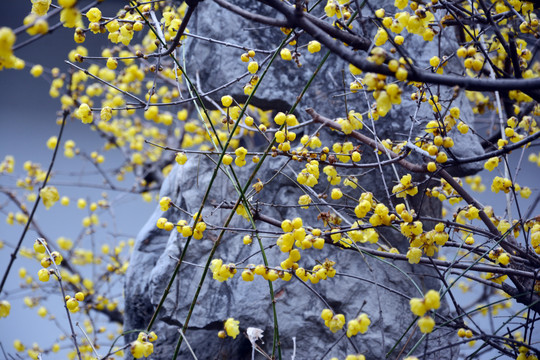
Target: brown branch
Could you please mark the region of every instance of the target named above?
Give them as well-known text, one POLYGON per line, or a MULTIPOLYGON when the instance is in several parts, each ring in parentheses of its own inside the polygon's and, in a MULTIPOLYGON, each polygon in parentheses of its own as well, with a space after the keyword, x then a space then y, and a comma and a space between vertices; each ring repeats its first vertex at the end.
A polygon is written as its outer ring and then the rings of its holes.
MULTIPOLYGON (((370 40, 360 36, 352 34, 348 32, 339 30, 340 29, 336 27, 323 20, 316 17, 310 14, 304 13, 303 12, 302 17, 306 19, 311 23, 319 28, 329 35, 345 43, 351 47, 356 50, 362 50, 366 51, 370 48, 371 44, 370 40)), ((348 29, 347 27, 344 28, 348 29)))
POLYGON ((479 203, 445 170, 441 169, 439 172, 440 176, 469 204, 479 209, 479 215, 481 219, 489 230, 495 237, 500 238, 502 235, 494 224, 483 210, 483 206, 479 203))
POLYGON ((176 35, 168 49, 156 55, 158 57, 170 55, 175 50, 179 43, 181 38, 183 35, 189 21, 194 11, 201 0, 187 0, 188 8, 183 19, 181 23, 178 31, 176 35))
POLYGON ((264 16, 247 11, 224 0, 214 0, 218 5, 246 19, 254 21, 263 24, 271 26, 280 27, 291 27, 290 23, 285 19, 276 19, 264 16))
POLYGON ((490 158, 507 154, 514 150, 522 147, 527 144, 532 142, 540 137, 540 132, 536 132, 520 141, 512 144, 506 145, 499 149, 494 151, 488 152, 482 155, 466 158, 449 159, 449 161, 444 165, 456 165, 474 162, 485 160, 490 158))
MULTIPOLYGON (((462 263, 454 263, 447 261, 433 259, 426 257, 422 257, 420 260, 420 264, 434 264, 446 268, 453 268, 467 270, 471 270, 483 272, 490 272, 495 274, 510 275, 514 275, 531 279, 536 279, 536 274, 531 271, 526 271, 515 269, 480 264, 462 263)), ((360 250, 369 254, 394 260, 409 261, 405 254, 398 254, 375 250, 365 247, 359 247, 360 250)), ((353 247, 349 249, 355 250, 353 247)))
MULTIPOLYGON (((375 149, 383 153, 387 153, 393 159, 399 158, 401 155, 395 153, 387 149, 381 144, 370 138, 358 132, 354 131, 348 135, 375 149)), ((341 131, 341 126, 336 122, 318 114, 316 111, 308 107, 305 111, 312 117, 314 121, 323 124, 332 128, 336 130, 341 131)), ((405 160, 406 159, 399 159, 398 163, 405 168, 413 172, 422 173, 428 172, 425 166, 414 164, 405 160)))
MULTIPOLYGON (((433 259, 428 257, 420 257, 420 264, 426 264, 435 265, 447 268, 451 268, 484 272, 490 272, 496 274, 509 275, 513 275, 531 279, 536 279, 536 275, 535 272, 516 269, 506 267, 502 267, 483 264, 463 263, 459 262, 457 263, 446 261, 433 259)), ((399 254, 376 250, 368 247, 359 246, 355 247, 343 247, 336 243, 330 238, 329 234, 325 234, 325 242, 330 245, 339 247, 345 250, 349 250, 365 252, 369 254, 394 260, 407 261, 409 260, 405 254, 399 254)), ((253 218, 262 221, 277 227, 281 227, 281 222, 273 218, 267 216, 257 212, 253 218)))

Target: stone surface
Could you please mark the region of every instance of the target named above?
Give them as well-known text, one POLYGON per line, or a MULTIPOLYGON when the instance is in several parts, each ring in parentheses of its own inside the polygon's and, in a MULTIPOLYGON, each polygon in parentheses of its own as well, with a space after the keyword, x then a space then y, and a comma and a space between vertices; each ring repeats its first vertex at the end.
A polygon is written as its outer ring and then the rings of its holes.
MULTIPOLYGON (((306 286, 298 280, 274 282, 282 356, 288 359, 295 353, 297 359, 330 358, 356 352, 352 344, 369 359, 383 358, 413 319, 406 296, 421 296, 411 281, 424 292, 440 286, 429 269, 394 261, 390 266, 375 258, 364 256, 353 250, 339 250, 327 244, 323 250, 308 249, 302 253, 301 266, 310 268, 328 258, 337 262, 336 271, 358 278, 342 276, 306 286), (350 340, 340 332, 333 334, 324 325, 319 313, 326 307, 314 291, 349 320, 365 311, 372 321, 369 331, 350 340)), ((164 292, 186 240, 175 231, 169 233, 154 227, 158 218, 164 216, 175 222, 197 212, 214 170, 214 163, 204 157, 191 156, 185 166, 175 166, 161 188, 160 197, 168 196, 187 213, 172 209, 164 213, 158 207, 139 232, 127 275, 126 285, 125 330, 145 329, 164 292)), ((249 326, 264 329, 264 344, 259 344, 269 354, 272 350, 273 316, 268 283, 258 276, 252 283, 242 282, 239 272, 233 279, 222 283, 213 280, 211 274, 206 277, 185 336, 199 359, 251 359, 251 345, 243 334, 249 326), (217 334, 229 316, 240 321, 241 334, 235 339, 218 339, 217 334)), ((153 328, 159 337, 152 359, 170 359, 202 274, 202 268, 219 233, 210 226, 222 226, 230 211, 223 202, 234 203, 239 195, 221 170, 212 187, 203 215, 209 227, 202 240, 192 240, 184 262, 153 328)), ((253 48, 275 49, 283 37, 279 30, 251 23, 218 7, 214 2, 206 1, 200 4, 189 27, 191 33, 253 48)), ((238 77, 245 72, 246 64, 240 61, 241 50, 190 38, 187 48, 187 71, 199 76, 201 90, 208 91, 238 77)), ((264 81, 255 104, 266 109, 289 110, 322 57, 324 49, 316 56, 302 50, 302 68, 279 59, 264 81)), ((310 120, 302 109, 310 106, 329 118, 345 115, 342 72, 348 66, 331 55, 296 111, 299 121, 310 120)), ((262 214, 279 221, 301 216, 306 225, 324 227, 316 212, 293 207, 271 207, 263 204, 296 205, 302 191, 284 175, 279 176, 252 199, 260 202, 258 208, 262 214)), ((415 135, 432 117, 430 107, 424 103, 416 112, 416 106, 404 93, 403 104, 375 123, 378 136, 405 139, 411 134, 415 135)), ((242 237, 250 231, 250 224, 236 214, 229 228, 247 230, 226 232, 214 257, 239 266, 263 263, 256 242, 249 246, 242 245, 242 237)), ((380 174, 377 170, 355 169, 348 172, 359 177, 361 185, 386 202, 380 174)), ((481 146, 470 136, 463 143, 456 141, 456 156, 470 156, 482 151, 481 146)), ((285 159, 277 158, 265 162, 257 176, 266 182, 284 163, 285 159)), ((411 40, 409 50, 427 62, 433 49, 418 40, 411 40)), ((448 342, 454 331, 444 329, 429 337, 428 347, 434 348, 448 342)), ((212 96, 217 102, 223 94, 230 94, 239 100, 243 97, 242 88, 249 78, 244 78, 237 84, 212 96)), ((347 107, 362 112, 367 108, 364 94, 347 95, 347 107)), ((381 233, 395 246, 406 251, 408 244, 405 238, 395 231, 386 230, 381 233)), ((287 256, 275 246, 266 250, 270 266, 278 266, 287 256)), ((461 108, 462 118, 472 121, 472 112, 462 92, 453 103, 461 108)), ((422 211, 438 216, 439 205, 417 197, 412 203, 423 204, 422 211)), ((253 163, 236 172, 243 185, 254 167, 253 163)), ((323 130, 320 138, 329 141, 341 141, 338 134, 323 130)), ((456 352, 446 350, 427 357, 445 359, 455 356, 456 352)), ((355 221, 347 210, 336 206, 335 211, 347 221, 355 221)), ((328 184, 321 168, 321 178, 315 191, 323 192, 328 184)), ((365 162, 375 162, 373 152, 363 145, 365 162)), ((259 231, 278 231, 276 227, 257 221, 259 231)), ((259 12, 260 5, 244 0, 244 9, 259 12)), ((282 172, 296 178, 291 170, 300 171, 302 165, 292 164, 282 172)), ((384 179, 390 187, 396 182, 395 175, 389 170, 384 179)), ((264 246, 275 245, 276 236, 263 236, 264 246)), ((191 358, 184 342, 179 359, 191 358)), ((471 164, 459 171, 474 172, 479 165, 471 164)), ((397 345, 396 356, 407 340, 397 345)), ((356 205, 350 200, 343 200, 344 205, 356 205)), ((309 40, 304 35, 298 42, 305 43, 309 40)), ((361 189, 351 194, 357 198, 361 189)), ((442 93, 454 90, 441 88, 442 93)), ((265 55, 257 53, 258 61, 265 55)), ((321 206, 322 211, 329 211, 328 207, 321 206)), ((313 124, 306 132, 316 129, 313 124)), ((455 46, 449 41, 447 48, 455 46)))

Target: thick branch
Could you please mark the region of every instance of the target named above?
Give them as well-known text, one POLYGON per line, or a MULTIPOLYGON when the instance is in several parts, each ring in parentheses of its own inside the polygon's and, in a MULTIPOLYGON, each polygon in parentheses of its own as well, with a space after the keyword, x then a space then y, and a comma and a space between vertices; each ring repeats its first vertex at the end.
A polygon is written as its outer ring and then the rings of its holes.
POLYGON ((246 19, 254 21, 263 24, 271 26, 280 27, 290 27, 289 22, 285 19, 277 19, 271 18, 264 16, 258 14, 252 13, 232 4, 225 0, 214 0, 218 5, 246 19))
MULTIPOLYGON (((464 89, 478 91, 497 91, 520 90, 525 92, 539 102, 540 98, 533 90, 540 88, 540 79, 480 79, 461 76, 441 75, 424 70, 418 67, 414 66, 409 71, 408 81, 412 81, 450 86, 458 86, 464 89)), ((396 75, 389 70, 387 65, 378 65, 368 61, 356 52, 342 45, 341 41, 336 40, 319 27, 310 21, 307 16, 297 16, 294 8, 289 6, 285 3, 278 0, 259 0, 262 2, 276 9, 297 27, 301 28, 327 47, 331 51, 343 59, 354 65, 363 71, 377 73, 390 76, 396 75)))
POLYGON ((527 144, 531 143, 540 137, 540 132, 536 132, 518 142, 506 145, 501 148, 497 150, 486 153, 482 155, 466 158, 449 159, 444 165, 456 165, 474 162, 485 160, 490 158, 507 154, 514 150, 522 147, 527 144))

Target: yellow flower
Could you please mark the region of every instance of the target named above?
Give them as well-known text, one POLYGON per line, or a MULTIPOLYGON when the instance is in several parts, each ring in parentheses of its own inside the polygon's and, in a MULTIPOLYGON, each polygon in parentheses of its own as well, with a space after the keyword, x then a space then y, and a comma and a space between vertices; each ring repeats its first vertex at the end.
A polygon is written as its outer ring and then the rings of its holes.
POLYGON ((225 330, 227 335, 233 338, 237 338, 236 337, 239 333, 239 321, 235 320, 233 319, 235 318, 229 318, 225 321, 224 328, 225 330))
POLYGON ((309 205, 312 201, 311 197, 308 195, 303 195, 299 197, 298 204, 301 205, 305 205, 307 206, 302 206, 303 209, 306 209, 310 207, 306 205, 309 205))
POLYGON ((259 181, 252 186, 256 191, 258 193, 263 189, 264 185, 260 179, 257 180, 259 181))
POLYGON ((426 316, 419 319, 418 324, 421 332, 424 333, 430 333, 432 332, 435 325, 435 322, 430 316, 426 316))
POLYGON ((347 336, 349 337, 357 335, 358 333, 359 332, 363 334, 368 331, 368 327, 371 323, 370 319, 368 318, 367 314, 363 313, 355 319, 348 322, 347 332, 347 336))
POLYGON ((425 294, 424 299, 425 305, 428 310, 437 309, 439 309, 440 305, 440 297, 439 293, 435 290, 430 290, 425 294))
POLYGON ((162 197, 159 202, 161 211, 166 211, 170 208, 171 204, 171 199, 168 197, 162 197))
POLYGON ((412 313, 418 316, 422 316, 426 313, 427 309, 424 303, 423 299, 417 298, 411 298, 410 301, 410 309, 412 313))
POLYGON ((106 64, 107 68, 108 68, 112 70, 116 69, 118 65, 118 63, 117 59, 113 58, 114 57, 109 57, 107 60, 106 64))
POLYGON ((334 333, 342 329, 345 323, 345 318, 343 314, 338 314, 333 316, 330 320, 325 320, 325 324, 330 330, 330 331, 334 333))
POLYGON ((80 11, 75 7, 64 7, 61 11, 60 16, 60 20, 64 23, 64 27, 71 28, 73 28, 79 26, 79 27, 83 27, 82 18, 80 11))
POLYGON ((97 8, 95 7, 91 7, 93 8, 89 9, 86 15, 89 21, 92 22, 97 22, 101 20, 102 15, 101 11, 97 8))
POLYGON ((233 160, 232 156, 231 156, 227 154, 226 153, 223 157, 222 161, 224 165, 229 165, 231 164, 233 160))
POLYGON ((38 64, 36 64, 31 68, 30 73, 35 77, 39 77, 43 72, 43 66, 38 64))
POLYGON ((51 3, 51 0, 32 0, 32 8, 31 12, 36 15, 41 16, 45 15, 48 11, 51 3))
POLYGON ((6 317, 9 315, 11 306, 9 302, 5 300, 1 301, 0 302, 0 318, 2 317, 6 317))
POLYGON ((233 99, 230 95, 226 95, 221 98, 222 105, 225 107, 230 107, 233 101, 233 99))
POLYGON ((326 321, 324 322, 331 320, 333 316, 333 314, 332 310, 328 309, 323 309, 321 313, 321 318, 326 321))
POLYGON ((489 159, 484 163, 484 168, 488 170, 489 171, 491 171, 498 166, 499 162, 499 158, 497 157, 493 157, 489 159))
POLYGON ((422 250, 418 248, 411 247, 407 253, 406 256, 410 264, 415 264, 419 263, 422 253, 422 250))
POLYGON ((25 347, 20 340, 16 339, 15 341, 14 339, 13 345, 16 351, 21 352, 25 350, 25 347))
POLYGON ((251 74, 255 74, 258 71, 259 67, 258 63, 255 61, 251 61, 248 65, 248 70, 251 74))
POLYGON ((184 152, 180 152, 176 154, 175 161, 180 165, 184 165, 187 161, 188 159, 185 153, 184 152))
POLYGON ((341 190, 338 188, 333 188, 331 192, 331 198, 335 200, 336 200, 340 199, 343 195, 341 190))
POLYGON ((318 41, 314 40, 313 40, 309 42, 308 47, 308 51, 311 53, 315 53, 320 51, 321 49, 321 45, 318 41))
POLYGON ((2 58, 8 58, 11 54, 12 56, 12 47, 15 42, 16 38, 15 34, 14 34, 13 30, 7 27, 3 27, 1 28, 0 29, 0 60, 5 60, 2 58))
POLYGON ((58 192, 56 188, 52 186, 46 186, 40 190, 40 196, 43 201, 44 206, 48 209, 56 203, 60 198, 58 192))
POLYGON ((244 147, 240 147, 235 150, 235 155, 240 158, 243 159, 244 159, 247 153, 247 151, 244 147))
POLYGON ((92 112, 88 104, 84 103, 82 103, 76 111, 76 116, 81 119, 82 122, 86 124, 91 123, 93 119, 92 114, 92 112))
POLYGON ((507 253, 503 252, 503 253, 499 255, 497 259, 499 263, 501 263, 503 265, 508 265, 510 261, 510 257, 507 253))
POLYGON ((293 58, 292 57, 290 50, 286 48, 284 48, 280 51, 280 55, 283 60, 289 61, 293 58))
POLYGON ((48 270, 44 269, 40 269, 38 272, 38 276, 39 280, 43 282, 47 282, 49 280, 50 276, 50 274, 48 270))
POLYGON ((43 306, 39 308, 37 312, 40 317, 44 318, 47 314, 47 309, 43 306))

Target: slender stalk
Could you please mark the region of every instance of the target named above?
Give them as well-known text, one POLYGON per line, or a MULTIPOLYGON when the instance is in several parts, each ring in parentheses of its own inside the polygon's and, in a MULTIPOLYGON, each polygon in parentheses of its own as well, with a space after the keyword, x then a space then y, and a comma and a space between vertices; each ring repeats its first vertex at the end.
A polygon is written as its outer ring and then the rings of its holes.
MULTIPOLYGON (((10 257, 10 260, 6 269, 3 275, 2 280, 0 284, 0 294, 3 289, 7 279, 20 248, 36 212, 40 202, 41 198, 40 191, 37 191, 37 198, 33 206, 24 228, 14 249, 10 257)), ((46 186, 53 168, 61 141, 67 117, 71 111, 65 109, 63 112, 62 121, 58 135, 56 145, 54 149, 52 157, 44 180, 39 190, 43 189, 46 186)))

